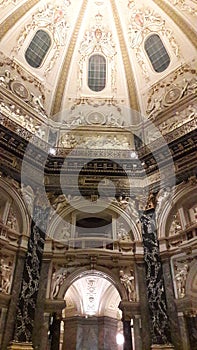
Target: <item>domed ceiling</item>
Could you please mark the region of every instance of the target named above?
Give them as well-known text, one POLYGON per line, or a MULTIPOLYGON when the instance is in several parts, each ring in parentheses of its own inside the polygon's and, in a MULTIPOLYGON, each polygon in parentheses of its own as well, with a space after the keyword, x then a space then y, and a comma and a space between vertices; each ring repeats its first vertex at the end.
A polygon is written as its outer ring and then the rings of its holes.
POLYGON ((92 118, 91 113, 99 106, 99 111, 110 106, 111 114, 107 112, 112 124, 120 126, 123 121, 113 119, 113 110, 116 110, 120 118, 127 119, 121 111, 122 105, 137 111, 146 116, 152 116, 159 112, 161 108, 167 108, 182 97, 186 89, 194 77, 194 60, 196 53, 195 47, 196 1, 186 0, 167 0, 163 1, 155 0, 100 0, 61 0, 57 1, 39 0, 0 0, 1 18, 0 29, 1 45, 0 67, 1 85, 7 89, 7 85, 24 102, 36 107, 40 113, 57 121, 66 122, 72 115, 73 111, 79 113, 78 107, 84 105, 88 108, 90 123, 97 124, 98 120, 104 124, 103 115, 98 114, 92 118), (35 35, 40 30, 44 31, 49 39, 49 47, 40 65, 36 68, 29 64, 26 56, 27 50, 35 35), (146 48, 147 39, 154 35, 160 38, 169 61, 165 68, 160 71, 156 71, 146 48), (89 84, 89 60, 93 55, 105 58, 105 78, 104 87, 96 90, 89 84), (186 81, 183 81, 183 72, 186 81), (23 88, 25 84, 27 91, 23 88))

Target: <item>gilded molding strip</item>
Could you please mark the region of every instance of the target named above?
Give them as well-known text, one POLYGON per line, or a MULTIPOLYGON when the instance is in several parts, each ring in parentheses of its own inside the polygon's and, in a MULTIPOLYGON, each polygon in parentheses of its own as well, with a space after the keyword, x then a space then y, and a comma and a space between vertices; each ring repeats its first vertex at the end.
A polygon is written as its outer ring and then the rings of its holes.
POLYGON ((17 10, 12 13, 1 23, 0 28, 0 40, 2 40, 2 39, 6 34, 17 22, 18 21, 33 7, 38 3, 39 3, 39 0, 27 0, 26 3, 21 5, 17 10))
POLYGON ((135 110, 139 111, 139 104, 137 91, 134 77, 133 72, 129 58, 129 54, 128 53, 127 48, 123 34, 123 33, 120 20, 116 6, 114 0, 110 0, 113 12, 114 21, 115 23, 117 32, 119 39, 120 46, 122 54, 122 57, 124 64, 127 79, 128 91, 129 91, 130 107, 135 110))
POLYGON ((61 105, 63 97, 65 86, 67 79, 70 65, 74 50, 78 36, 79 31, 82 21, 83 16, 85 12, 87 6, 88 0, 84 0, 82 4, 81 9, 76 22, 72 37, 71 37, 65 60, 64 60, 61 72, 60 72, 58 81, 55 93, 52 107, 51 116, 53 116, 59 112, 61 108, 61 105))
POLYGON ((152 1, 159 6, 174 22, 183 32, 188 38, 195 48, 197 48, 196 32, 191 28, 188 24, 169 4, 164 1, 158 0, 154 0, 152 1))

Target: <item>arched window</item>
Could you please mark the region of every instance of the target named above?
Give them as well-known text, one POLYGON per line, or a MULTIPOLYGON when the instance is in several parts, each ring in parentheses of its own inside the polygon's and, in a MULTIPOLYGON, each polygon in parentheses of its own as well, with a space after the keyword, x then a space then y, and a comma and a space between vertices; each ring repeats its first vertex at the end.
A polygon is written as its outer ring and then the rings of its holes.
POLYGON ((51 43, 51 39, 48 33, 42 30, 38 30, 35 34, 27 49, 25 53, 25 57, 29 65, 30 65, 35 68, 41 67, 40 66, 46 54, 50 47, 51 43))
POLYGON ((102 90, 105 88, 106 82, 106 59, 101 55, 95 54, 90 57, 88 67, 88 87, 92 90, 97 92, 102 90))
POLYGON ((145 49, 148 56, 155 71, 158 72, 162 72, 168 67, 170 62, 170 58, 158 34, 153 34, 147 38, 145 42, 145 49))

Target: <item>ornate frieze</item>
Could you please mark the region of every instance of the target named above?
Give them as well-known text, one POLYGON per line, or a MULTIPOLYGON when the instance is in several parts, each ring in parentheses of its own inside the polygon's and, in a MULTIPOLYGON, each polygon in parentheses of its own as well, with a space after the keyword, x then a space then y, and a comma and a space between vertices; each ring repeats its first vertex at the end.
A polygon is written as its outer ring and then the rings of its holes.
MULTIPOLYGON (((43 105, 45 102, 45 88, 41 81, 40 81, 32 75, 28 73, 12 58, 5 56, 4 53, 0 52, 0 85, 5 88, 13 92, 16 96, 20 98, 24 101, 31 101, 35 97, 40 98, 40 104, 43 111, 43 105)), ((33 100, 32 103, 36 103, 33 100)))
MULTIPOLYGON (((180 101, 187 97, 191 99, 196 96, 195 95, 197 87, 196 71, 193 67, 194 63, 189 64, 191 65, 186 64, 186 65, 180 67, 161 81, 157 83, 150 89, 146 107, 146 114, 151 120, 155 119, 157 115, 163 112, 173 106, 177 106, 180 101)), ((186 108, 192 108, 191 112, 188 110, 189 115, 195 113, 196 113, 195 107, 192 103, 186 108)), ((178 113, 181 113, 180 108, 178 113)))
POLYGON ((189 122, 194 120, 194 123, 197 119, 197 106, 193 104, 191 104, 184 109, 180 111, 176 111, 174 115, 170 118, 163 122, 158 126, 163 136, 164 135, 165 135, 176 129, 185 124, 189 122))

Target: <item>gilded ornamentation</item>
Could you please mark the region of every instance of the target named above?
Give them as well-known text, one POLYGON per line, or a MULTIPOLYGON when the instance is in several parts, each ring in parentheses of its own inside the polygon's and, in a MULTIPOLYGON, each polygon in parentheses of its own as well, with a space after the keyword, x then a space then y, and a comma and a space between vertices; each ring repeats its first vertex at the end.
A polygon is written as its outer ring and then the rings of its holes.
POLYGON ((131 47, 135 52, 137 61, 141 67, 146 80, 149 80, 149 75, 148 71, 147 66, 144 62, 148 61, 147 60, 145 54, 142 48, 142 44, 144 40, 148 34, 157 32, 162 36, 166 37, 170 44, 176 56, 179 57, 179 48, 173 35, 173 33, 170 29, 166 27, 166 23, 164 19, 153 10, 147 8, 145 9, 134 9, 132 8, 132 12, 129 23, 129 29, 128 34, 131 47))

